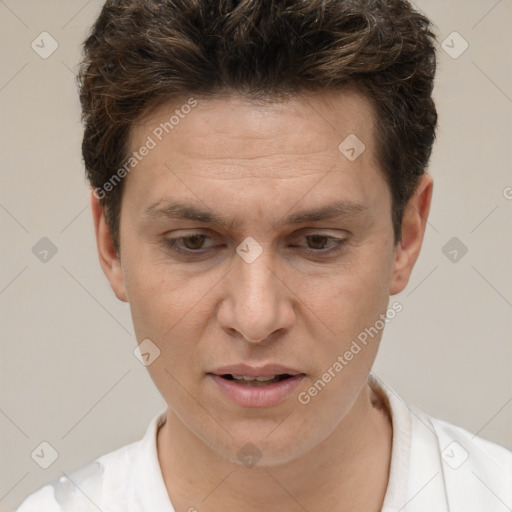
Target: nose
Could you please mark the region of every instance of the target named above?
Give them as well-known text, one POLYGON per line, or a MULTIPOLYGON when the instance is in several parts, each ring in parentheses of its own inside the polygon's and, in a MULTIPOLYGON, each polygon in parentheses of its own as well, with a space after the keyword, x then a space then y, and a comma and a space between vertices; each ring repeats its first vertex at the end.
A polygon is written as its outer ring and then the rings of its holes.
POLYGON ((218 320, 222 328, 232 336, 237 336, 250 343, 258 344, 275 337, 279 332, 283 333, 291 328, 295 319, 294 295, 281 268, 276 265, 269 251, 265 251, 254 261, 249 263, 236 254, 234 261, 234 266, 227 276, 225 281, 226 291, 224 298, 218 312, 218 320))

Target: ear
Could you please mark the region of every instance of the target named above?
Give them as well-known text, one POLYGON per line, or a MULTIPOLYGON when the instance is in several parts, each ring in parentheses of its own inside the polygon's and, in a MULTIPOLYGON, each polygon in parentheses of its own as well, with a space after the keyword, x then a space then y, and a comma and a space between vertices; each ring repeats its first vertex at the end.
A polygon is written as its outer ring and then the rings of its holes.
POLYGON ((91 193, 91 205, 98 252, 100 264, 105 275, 109 281, 112 288, 118 299, 125 302, 128 302, 124 281, 120 257, 115 250, 113 238, 105 218, 103 208, 100 203, 93 190, 91 193))
POLYGON ((433 187, 433 178, 428 174, 424 174, 421 178, 414 194, 405 208, 401 227, 402 237, 401 241, 396 248, 392 279, 390 293, 392 295, 399 293, 406 287, 415 264, 420 252, 430 209, 433 187))

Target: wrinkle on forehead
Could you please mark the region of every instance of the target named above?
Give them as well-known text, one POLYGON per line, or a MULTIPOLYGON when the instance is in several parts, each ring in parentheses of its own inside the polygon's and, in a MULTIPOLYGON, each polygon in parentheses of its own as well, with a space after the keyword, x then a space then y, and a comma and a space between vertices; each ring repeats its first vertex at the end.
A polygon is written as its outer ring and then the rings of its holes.
MULTIPOLYGON (((260 108, 237 98, 212 99, 199 104, 139 163, 137 169, 129 176, 127 191, 134 185, 138 194, 154 198, 165 188, 172 189, 177 185, 189 194, 205 194, 211 199, 214 190, 224 192, 215 185, 226 183, 225 193, 252 194, 300 194, 300 190, 291 190, 296 186, 305 190, 323 188, 331 190, 335 183, 347 192, 367 196, 372 188, 370 183, 375 180, 376 172, 372 116, 372 109, 362 95, 347 93, 340 94, 301 96, 284 103, 260 108), (350 134, 358 134, 367 148, 355 161, 350 161, 339 151, 339 144, 350 134)), ((177 105, 162 108, 143 125, 134 126, 132 142, 137 146, 143 144, 154 125, 167 119, 177 105)))
MULTIPOLYGON (((253 180, 251 181, 260 180, 276 181, 299 180, 308 177, 321 174, 327 174, 328 171, 313 171, 294 176, 290 176, 290 172, 288 170, 285 176, 279 176, 277 172, 273 175, 270 176, 266 174, 261 176, 247 175, 234 176, 233 172, 229 173, 224 176, 213 176, 210 174, 207 175, 189 171, 187 171, 183 176, 201 178, 206 180, 221 181, 232 181, 253 180)), ((179 172, 175 173, 179 176, 179 172)))
POLYGON ((262 157, 249 159, 239 158, 198 159, 180 158, 170 159, 165 165, 168 171, 182 177, 201 178, 212 180, 295 180, 329 173, 335 169, 339 170, 339 158, 333 157, 326 154, 314 153, 296 155, 292 153, 281 153, 278 158, 261 156, 262 157))
MULTIPOLYGON (((202 101, 164 137, 164 143, 186 157, 207 159, 231 158, 256 159, 288 154, 288 147, 291 155, 305 156, 319 152, 334 152, 344 137, 351 133, 368 135, 373 132, 373 109, 365 97, 352 91, 336 92, 331 91, 306 95, 299 95, 283 103, 271 103, 263 107, 253 104, 242 97, 214 98, 202 101), (176 138, 180 139, 179 145, 172 142, 176 138)), ((179 103, 164 105, 141 123, 134 125, 130 135, 130 147, 137 140, 143 140, 159 123, 166 122, 179 103)))

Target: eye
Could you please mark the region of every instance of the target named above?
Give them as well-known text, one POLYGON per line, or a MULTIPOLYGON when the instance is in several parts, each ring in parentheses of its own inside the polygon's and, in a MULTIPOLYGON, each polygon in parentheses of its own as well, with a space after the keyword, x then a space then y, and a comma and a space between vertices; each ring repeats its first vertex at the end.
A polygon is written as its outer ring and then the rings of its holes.
POLYGON ((325 245, 334 238, 322 235, 314 234, 316 235, 310 235, 305 237, 308 241, 309 247, 313 249, 325 249, 325 245))
POLYGON ((197 254, 201 254, 207 252, 207 249, 205 252, 203 245, 207 239, 212 239, 203 233, 194 233, 187 236, 172 238, 164 238, 163 243, 166 248, 178 253, 188 255, 196 253, 197 254))
POLYGON ((307 249, 310 249, 310 252, 314 253, 325 254, 330 254, 338 252, 342 250, 344 245, 349 241, 345 238, 345 239, 338 238, 331 235, 328 235, 316 233, 302 237, 307 240, 307 249))
MULTIPOLYGON (((187 236, 172 238, 165 238, 162 242, 165 248, 175 253, 190 256, 201 256, 207 254, 216 247, 211 244, 205 247, 205 243, 209 240, 213 242, 212 238, 202 233, 193 233, 187 236)), ((292 247, 299 247, 301 251, 305 251, 316 256, 324 256, 333 255, 342 250, 348 239, 342 239, 329 235, 318 233, 303 236, 298 240, 306 240, 306 248, 303 244, 292 245, 292 247)))
POLYGON ((181 240, 184 240, 186 248, 192 250, 196 250, 201 249, 203 244, 206 237, 205 235, 200 234, 196 234, 188 237, 185 237, 181 240))

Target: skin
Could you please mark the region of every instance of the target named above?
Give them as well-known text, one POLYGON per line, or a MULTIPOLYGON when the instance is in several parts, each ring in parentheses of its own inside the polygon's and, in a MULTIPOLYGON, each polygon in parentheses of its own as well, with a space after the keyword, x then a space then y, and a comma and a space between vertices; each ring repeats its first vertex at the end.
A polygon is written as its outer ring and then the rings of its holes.
MULTIPOLYGON (((161 349, 161 354, 147 369, 169 407, 166 421, 158 433, 158 457, 169 496, 176 510, 222 511, 300 510, 379 511, 385 495, 389 474, 392 428, 388 412, 366 381, 378 350, 382 330, 307 406, 300 403, 296 396, 317 381, 365 328, 372 326, 388 308, 389 297, 404 289, 420 251, 430 206, 433 186, 431 175, 424 175, 404 214, 401 245, 394 246, 391 216, 391 194, 375 156, 374 115, 369 103, 354 90, 304 94, 282 103, 258 105, 234 95, 201 101, 127 176, 122 199, 119 258, 97 198, 91 197, 100 263, 118 299, 129 302, 137 340, 149 339, 161 349), (257 366, 274 361, 307 374, 295 393, 277 406, 248 409, 236 405, 223 396, 206 374, 221 366, 241 362, 257 366), (153 203, 179 199, 216 213, 234 225, 225 227, 143 214, 153 203), (366 213, 293 225, 278 225, 277 221, 292 213, 318 208, 340 200, 357 202, 366 207, 366 213), (337 147, 350 134, 356 134, 367 148, 355 161, 348 160, 337 147), (181 240, 183 250, 210 251, 199 257, 179 255, 163 244, 166 238, 192 236, 195 232, 211 238, 181 240), (245 261, 234 250, 250 235, 264 251, 252 264, 245 261), (238 451, 250 441, 263 455, 254 467, 245 467, 237 457, 238 451), (335 246, 325 235, 348 240, 339 253, 319 256, 335 246)), ((132 129, 129 148, 137 150, 160 122, 165 122, 184 101, 162 106, 132 129)))

